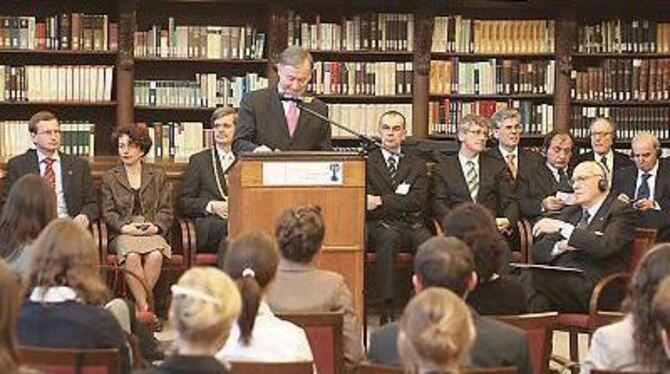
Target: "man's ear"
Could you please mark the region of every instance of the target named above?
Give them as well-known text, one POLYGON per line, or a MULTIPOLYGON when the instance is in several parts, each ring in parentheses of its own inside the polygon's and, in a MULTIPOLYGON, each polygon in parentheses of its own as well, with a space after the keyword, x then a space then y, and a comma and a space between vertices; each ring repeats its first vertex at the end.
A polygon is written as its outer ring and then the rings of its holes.
POLYGON ((423 286, 421 281, 417 275, 413 273, 412 278, 412 282, 414 289, 417 294, 423 290, 423 286))
POLYGON ((470 276, 467 283, 467 293, 471 293, 476 287, 478 283, 478 276, 476 272, 474 271, 473 271, 470 276))

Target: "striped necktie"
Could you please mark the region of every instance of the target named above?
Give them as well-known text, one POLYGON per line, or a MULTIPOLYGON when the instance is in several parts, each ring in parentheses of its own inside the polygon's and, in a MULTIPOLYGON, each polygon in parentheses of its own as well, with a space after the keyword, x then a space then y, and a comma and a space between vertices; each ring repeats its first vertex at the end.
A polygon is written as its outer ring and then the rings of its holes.
POLYGON ((41 161, 45 164, 45 167, 44 172, 42 176, 42 177, 53 190, 55 191, 56 177, 55 172, 53 168, 53 163, 57 160, 50 158, 46 158, 41 161))
POLYGON ((396 160, 394 156, 389 156, 387 162, 387 167, 391 184, 395 186, 396 182, 397 169, 396 160))
POLYGON ((468 187, 469 191, 473 201, 476 202, 479 187, 479 183, 478 172, 475 165, 474 161, 470 160, 466 162, 467 171, 466 172, 466 180, 468 187))

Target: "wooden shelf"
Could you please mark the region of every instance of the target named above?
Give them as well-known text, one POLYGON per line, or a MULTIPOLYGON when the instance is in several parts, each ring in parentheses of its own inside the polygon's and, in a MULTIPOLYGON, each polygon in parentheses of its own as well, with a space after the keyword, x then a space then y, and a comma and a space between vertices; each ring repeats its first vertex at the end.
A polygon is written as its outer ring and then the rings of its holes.
POLYGON ((410 103, 412 99, 412 95, 403 95, 383 96, 361 95, 315 95, 320 99, 326 102, 349 103, 410 103))
POLYGON ((161 63, 159 62, 168 63, 201 63, 224 64, 237 64, 260 65, 265 65, 270 61, 267 59, 225 59, 203 58, 170 57, 165 58, 161 57, 136 57, 134 62, 141 63, 161 63))
POLYGON ((670 53, 657 53, 639 52, 637 53, 627 52, 625 53, 573 53, 572 56, 574 58, 670 58, 670 53))
POLYGON ((316 61, 323 61, 327 60, 353 62, 361 61, 362 62, 368 61, 381 62, 381 61, 390 62, 396 61, 401 62, 407 62, 413 60, 414 53, 405 51, 375 51, 369 50, 367 51, 310 51, 316 61))
POLYGON ((411 51, 394 51, 385 50, 387 51, 379 50, 358 50, 354 51, 348 50, 310 50, 309 52, 314 55, 334 55, 369 56, 383 56, 412 57, 415 53, 411 51))
POLYGON ((466 100, 552 100, 555 95, 547 94, 430 94, 430 100, 449 98, 447 99, 466 100))
MULTIPOLYGON (((429 134, 428 137, 429 139, 442 140, 457 140, 457 136, 453 134, 429 134)), ((533 141, 544 140, 545 135, 537 134, 530 134, 526 135, 522 135, 521 137, 521 141, 533 141)))
POLYGON ((571 100, 572 105, 589 106, 602 106, 600 107, 609 106, 670 106, 670 100, 656 100, 652 101, 628 100, 623 101, 617 100, 571 100))
POLYGON ((201 112, 205 112, 212 111, 216 109, 216 107, 175 107, 169 106, 171 107, 161 106, 147 106, 135 105, 134 108, 135 110, 148 111, 174 111, 178 110, 182 111, 201 112))
POLYGON ((0 106, 51 106, 74 107, 74 106, 81 107, 112 107, 118 104, 116 101, 103 101, 99 102, 81 101, 74 101, 70 102, 60 101, 0 101, 0 106))
POLYGON ((89 56, 115 56, 119 51, 96 51, 74 50, 44 50, 14 49, 0 49, 0 55, 13 55, 18 54, 41 55, 71 55, 78 56, 76 55, 89 56))
POLYGON ((551 59, 555 58, 555 53, 471 53, 449 52, 431 52, 431 59, 436 59, 436 60, 456 57, 466 59, 477 60, 494 58, 505 59, 551 59))

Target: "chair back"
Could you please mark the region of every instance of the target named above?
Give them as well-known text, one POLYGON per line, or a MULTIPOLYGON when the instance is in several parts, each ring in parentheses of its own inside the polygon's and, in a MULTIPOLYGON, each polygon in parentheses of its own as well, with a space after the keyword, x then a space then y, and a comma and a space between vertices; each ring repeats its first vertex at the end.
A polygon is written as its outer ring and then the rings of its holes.
POLYGON ((17 349, 22 363, 27 366, 51 374, 119 374, 119 355, 118 350, 113 348, 99 349, 79 349, 47 348, 22 346, 17 349))
POLYGON ((518 370, 516 366, 510 366, 508 367, 501 367, 479 368, 466 368, 461 371, 462 374, 518 374, 518 370))
POLYGON ((634 235, 634 240, 630 259, 628 272, 633 275, 638 265, 645 254, 654 244, 656 239, 657 234, 657 230, 653 229, 637 228, 636 227, 634 235))
POLYGON ((231 362, 232 372, 239 374, 313 374, 313 362, 231 362))
POLYGON ((284 314, 278 315, 278 318, 289 321, 303 328, 308 338, 314 359, 314 363, 319 374, 338 374, 342 372, 343 350, 343 340, 342 335, 343 313, 310 313, 308 314, 284 314))
POLYGON ((643 372, 637 371, 633 372, 629 371, 618 371, 602 370, 592 369, 591 372, 593 374, 644 374, 656 374, 660 372, 643 372))
POLYGON ((558 312, 548 312, 546 313, 539 313, 518 315, 506 316, 493 316, 497 320, 515 326, 525 331, 528 337, 529 353, 534 373, 539 374, 549 373, 549 363, 551 355, 553 331, 557 320, 558 312))

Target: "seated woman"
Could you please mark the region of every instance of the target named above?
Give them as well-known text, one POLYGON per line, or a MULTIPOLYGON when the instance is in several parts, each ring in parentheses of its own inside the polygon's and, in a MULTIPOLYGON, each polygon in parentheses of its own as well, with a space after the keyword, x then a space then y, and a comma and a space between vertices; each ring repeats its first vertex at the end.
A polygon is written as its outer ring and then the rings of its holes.
POLYGON ((238 323, 234 326, 224 347, 215 356, 222 361, 252 361, 275 362, 314 361, 311 350, 304 331, 300 327, 276 317, 263 299, 268 285, 275 277, 279 259, 276 246, 272 239, 263 233, 252 231, 240 236, 230 243, 224 258, 224 271, 237 282, 242 299, 242 310, 238 323))
POLYGON ((467 303, 482 315, 509 315, 522 314, 526 312, 526 301, 525 292, 522 284, 517 278, 502 272, 508 262, 509 250, 507 243, 497 230, 494 219, 485 207, 477 204, 465 203, 452 210, 445 219, 445 235, 454 236, 464 241, 469 247, 473 254, 478 280, 477 288, 467 297, 467 303))
POLYGON ((278 313, 311 312, 340 312, 344 314, 343 331, 345 368, 352 369, 364 358, 358 321, 354 311, 352 295, 341 274, 330 271, 318 269, 312 264, 316 256, 320 251, 325 233, 325 229, 319 206, 306 205, 287 209, 280 216, 277 222, 275 233, 281 256, 276 279, 268 286, 267 300, 271 309, 278 313), (307 283, 311 287, 304 287, 307 283))
POLYGON ((670 272, 670 244, 658 244, 644 256, 634 274, 630 283, 627 297, 623 307, 626 312, 625 318, 619 322, 597 329, 591 341, 589 351, 581 367, 581 373, 588 373, 595 369, 613 371, 659 372, 670 372, 670 360, 665 354, 660 334, 658 332, 658 325, 652 310, 652 302, 660 283, 670 272))
MULTIPOLYGON (((102 182, 102 218, 109 228, 110 249, 115 250, 118 256, 120 265, 135 274, 152 290, 160 276, 163 258, 171 258, 171 248, 167 241, 173 217, 170 187, 165 173, 161 168, 144 163, 143 158, 149 150, 152 143, 145 125, 123 125, 117 129, 113 138, 117 145, 121 163, 106 172, 102 182)), ((135 300, 137 311, 144 312, 148 310, 148 299, 144 288, 140 282, 133 277, 126 275, 128 285, 135 300)))
POLYGON ((406 373, 460 373, 459 365, 474 343, 476 332, 468 308, 456 294, 444 288, 427 288, 414 297, 407 305, 400 320, 397 348, 406 373))
POLYGON ((220 270, 212 267, 192 268, 182 275, 177 283, 171 287, 172 293, 172 300, 169 313, 171 325, 176 329, 177 335, 174 345, 174 355, 165 360, 156 368, 142 372, 161 374, 179 373, 222 374, 230 373, 223 364, 214 358, 214 354, 223 346, 230 333, 231 328, 239 316, 241 308, 241 298, 237 287, 230 277, 220 270))
POLYGON ((47 226, 34 243, 35 250, 29 261, 26 277, 29 294, 23 304, 17 329, 19 345, 58 348, 116 348, 120 355, 120 365, 123 373, 130 372, 130 363, 127 345, 123 332, 117 321, 110 312, 101 307, 108 299, 109 293, 101 278, 98 250, 90 234, 70 219, 56 219, 47 226))
POLYGON ((0 217, 0 256, 6 260, 11 268, 19 272, 25 272, 29 256, 33 248, 32 243, 46 225, 57 217, 55 194, 51 188, 39 175, 27 174, 16 181, 9 192, 0 217))

